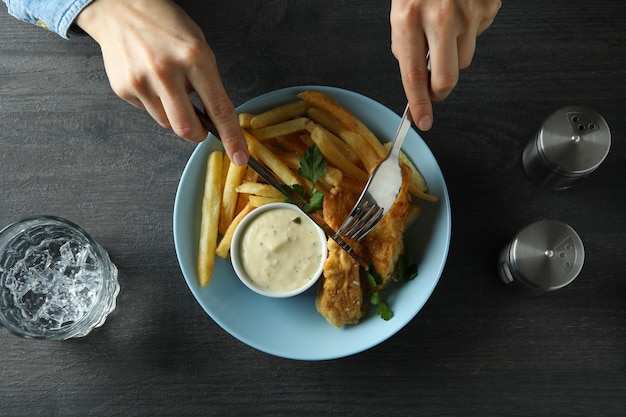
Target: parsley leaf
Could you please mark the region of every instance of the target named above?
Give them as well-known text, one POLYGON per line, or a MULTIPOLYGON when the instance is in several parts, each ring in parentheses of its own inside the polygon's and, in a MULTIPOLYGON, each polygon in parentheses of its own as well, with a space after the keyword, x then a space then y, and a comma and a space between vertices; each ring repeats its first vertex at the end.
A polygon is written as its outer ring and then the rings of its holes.
POLYGON ((376 312, 382 319, 386 321, 390 320, 393 316, 393 312, 388 304, 385 300, 381 298, 380 291, 375 291, 377 292, 372 293, 370 297, 370 303, 376 307, 376 312))
POLYGON ((305 190, 303 186, 299 184, 295 184, 291 185, 291 187, 294 191, 304 199, 306 199, 306 194, 305 190))
POLYGON ((386 301, 380 301, 382 302, 378 304, 376 311, 379 316, 384 320, 386 321, 390 320, 393 316, 393 312, 386 301))
POLYGON ((371 287, 375 287, 382 284, 383 283, 383 279, 381 275, 375 270, 373 264, 370 263, 368 266, 369 267, 369 271, 367 275, 369 283, 370 283, 371 287))
MULTIPOLYGON (((393 313, 389 305, 381 296, 380 291, 375 291, 370 294, 370 303, 376 307, 376 313, 383 319, 387 321, 393 317, 393 313)), ((373 267, 370 263, 367 278, 372 289, 379 285, 383 284, 383 278, 373 267)))
POLYGON ((300 161, 300 165, 298 172, 300 175, 309 180, 314 184, 324 175, 327 169, 327 162, 318 147, 314 144, 307 149, 300 161))
POLYGON ((327 172, 327 162, 318 147, 315 144, 307 149, 300 161, 300 165, 298 172, 301 176, 312 182, 314 187, 311 192, 311 196, 307 196, 304 187, 298 183, 291 186, 303 199, 307 200, 307 204, 302 208, 307 212, 313 212, 321 210, 323 205, 324 192, 315 189, 315 183, 327 172))
POLYGON ((418 274, 418 269, 417 264, 413 263, 410 255, 403 254, 399 256, 396 272, 397 277, 401 281, 409 281, 415 278, 418 274))
POLYGON ((321 191, 317 190, 315 191, 314 191, 310 198, 310 202, 308 206, 306 207, 309 209, 308 212, 314 212, 322 209, 323 205, 324 193, 321 191))
MULTIPOLYGON (((403 253, 398 259, 396 267, 396 275, 398 279, 398 282, 409 281, 415 278, 418 274, 418 268, 416 264, 412 262, 411 256, 403 253)), ((394 314, 388 302, 382 298, 381 290, 370 292, 370 303, 374 306, 376 306, 376 314, 386 321, 390 320, 394 314)), ((383 278, 374 268, 372 264, 370 264, 367 276, 370 286, 373 289, 377 287, 383 283, 383 278)))
POLYGON ((371 294, 370 298, 370 302, 374 305, 378 305, 381 301, 380 294, 378 291, 371 294))

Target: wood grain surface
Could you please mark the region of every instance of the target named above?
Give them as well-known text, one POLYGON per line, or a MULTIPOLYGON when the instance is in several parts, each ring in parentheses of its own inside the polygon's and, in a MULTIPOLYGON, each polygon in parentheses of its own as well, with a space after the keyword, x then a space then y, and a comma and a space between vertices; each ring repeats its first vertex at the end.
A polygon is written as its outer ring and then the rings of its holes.
MULTIPOLYGON (((62 38, 11 18, 0 4, 0 226, 32 214, 57 214, 81 225, 108 250, 119 269, 121 290, 117 308, 104 325, 83 339, 60 342, 23 340, 0 328, 0 416, 282 416, 305 415, 360 416, 626 416, 626 3, 622 0, 506 0, 493 26, 479 38, 472 67, 462 72, 458 86, 444 102, 435 105, 435 127, 423 136, 441 165, 451 196, 453 232, 449 257, 438 287, 421 312, 400 332, 381 345, 351 357, 323 362, 292 361, 261 353, 230 336, 206 315, 187 287, 178 266, 172 236, 172 213, 178 179, 194 146, 160 127, 145 113, 118 99, 109 87, 98 47, 89 37, 62 38), (521 150, 549 114, 565 105, 583 105, 596 110, 608 121, 613 137, 611 152, 598 170, 569 191, 554 194, 530 183, 521 166, 521 150), (582 273, 568 288, 531 300, 515 295, 499 281, 496 270, 498 252, 520 228, 542 217, 565 221, 581 234, 587 253, 582 273)), ((205 2, 188 0, 180 3, 202 27, 217 56, 225 85, 235 105, 276 88, 307 84, 331 85, 357 91, 400 113, 406 103, 396 62, 390 50, 389 1, 251 1, 205 2)))

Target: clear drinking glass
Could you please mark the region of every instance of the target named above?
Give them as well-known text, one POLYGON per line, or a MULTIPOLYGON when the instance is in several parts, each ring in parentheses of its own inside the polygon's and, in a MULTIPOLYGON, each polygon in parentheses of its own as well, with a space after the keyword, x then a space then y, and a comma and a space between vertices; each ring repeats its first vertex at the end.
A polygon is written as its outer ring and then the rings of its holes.
POLYGON ((61 340, 84 336, 96 327, 100 327, 116 306, 116 298, 120 289, 117 279, 117 268, 111 261, 106 251, 78 226, 65 219, 49 216, 39 216, 25 219, 12 224, 0 231, 0 324, 13 333, 26 338, 61 340))

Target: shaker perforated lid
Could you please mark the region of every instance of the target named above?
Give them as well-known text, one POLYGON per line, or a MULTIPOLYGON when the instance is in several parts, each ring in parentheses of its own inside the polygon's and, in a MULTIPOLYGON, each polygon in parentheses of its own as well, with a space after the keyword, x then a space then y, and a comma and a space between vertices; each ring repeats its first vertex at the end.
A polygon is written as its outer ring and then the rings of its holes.
POLYGON ((512 243, 510 250, 510 259, 513 273, 529 285, 545 291, 555 290, 568 284, 576 278, 582 269, 584 261, 584 249, 582 241, 577 233, 567 224, 553 220, 540 220, 528 226, 520 231, 512 243))
POLYGON ((602 162, 608 154, 611 143, 611 136, 609 126, 603 117, 593 110, 580 106, 569 106, 560 109, 546 119, 537 135, 537 145, 539 151, 545 159, 549 163, 561 173, 568 174, 584 174, 595 170, 602 162))

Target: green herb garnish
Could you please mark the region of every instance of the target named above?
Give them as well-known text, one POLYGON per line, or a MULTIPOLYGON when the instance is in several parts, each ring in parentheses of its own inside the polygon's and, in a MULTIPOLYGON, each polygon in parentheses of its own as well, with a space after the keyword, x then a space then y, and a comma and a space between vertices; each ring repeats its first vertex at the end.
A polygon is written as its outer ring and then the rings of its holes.
POLYGON ((327 169, 327 162, 317 146, 314 144, 306 150, 300 162, 300 167, 298 171, 299 174, 308 179, 315 184, 325 173, 327 169))
MULTIPOLYGON (((393 312, 390 307, 388 303, 381 297, 380 291, 373 291, 370 295, 370 303, 376 307, 376 312, 380 317, 386 321, 390 320, 393 316, 393 312)), ((383 279, 381 275, 374 269, 372 263, 369 266, 369 271, 367 277, 371 288, 375 288, 383 283, 383 279)))
POLYGON ((418 275, 418 271, 417 264, 413 263, 410 255, 403 254, 399 256, 396 271, 396 275, 399 281, 409 281, 413 279, 418 275))
POLYGON ((385 300, 380 297, 380 292, 378 291, 371 295, 370 300, 372 305, 376 306, 376 312, 382 319, 386 321, 390 320, 393 316, 393 312, 388 304, 385 300))
POLYGON ((292 187, 307 203, 303 209, 307 212, 314 212, 322 209, 324 196, 323 192, 315 188, 316 182, 327 172, 327 162, 317 146, 315 144, 307 149, 300 161, 300 165, 298 172, 301 176, 313 183, 313 188, 310 195, 307 196, 304 187, 298 184, 291 185, 292 187))
MULTIPOLYGON (((417 265, 413 263, 410 255, 404 255, 404 254, 399 257, 396 268, 396 275, 398 282, 409 281, 415 278, 418 274, 418 270, 417 265)), ((374 306, 376 306, 376 312, 383 320, 388 321, 393 317, 393 312, 390 306, 386 300, 382 298, 381 290, 372 291, 370 295, 370 303, 374 306)), ((369 272, 367 277, 371 288, 373 289, 379 286, 383 283, 383 278, 378 272, 374 270, 373 265, 370 264, 369 272)))

